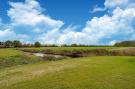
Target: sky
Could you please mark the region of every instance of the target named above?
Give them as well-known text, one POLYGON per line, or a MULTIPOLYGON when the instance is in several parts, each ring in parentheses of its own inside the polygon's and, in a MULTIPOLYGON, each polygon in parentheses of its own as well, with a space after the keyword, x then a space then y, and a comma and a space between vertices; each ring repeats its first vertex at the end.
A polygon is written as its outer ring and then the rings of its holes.
POLYGON ((96 45, 112 45, 118 42, 126 40, 135 40, 135 1, 133 0, 0 0, 0 41, 13 40, 19 40, 25 43, 32 43, 38 41, 42 43, 43 44, 72 44, 77 43, 75 44, 96 45))

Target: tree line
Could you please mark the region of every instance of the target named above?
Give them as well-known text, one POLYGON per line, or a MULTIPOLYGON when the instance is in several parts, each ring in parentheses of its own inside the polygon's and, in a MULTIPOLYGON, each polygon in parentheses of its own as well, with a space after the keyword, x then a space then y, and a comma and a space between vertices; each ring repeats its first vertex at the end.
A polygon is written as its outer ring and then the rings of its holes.
MULTIPOLYGON (((58 46, 63 47, 112 47, 112 46, 104 45, 89 45, 75 44, 69 44, 71 45, 65 44, 61 45, 51 44, 44 44, 44 45, 39 42, 38 41, 32 44, 33 43, 27 43, 27 44, 20 42, 22 41, 16 40, 12 40, 14 41, 8 40, 7 41, 1 42, 0 43, 0 48, 11 48, 26 47, 60 47, 58 46)), ((118 42, 113 45, 114 46, 117 47, 135 47, 135 41, 121 41, 123 42, 118 42)))
POLYGON ((113 46, 122 47, 135 47, 135 41, 124 41, 120 42, 118 42, 113 46))
POLYGON ((4 42, 0 42, 0 48, 12 48, 25 47, 40 47, 41 45, 41 43, 40 42, 36 42, 33 44, 25 44, 18 40, 10 41, 12 40, 8 40, 4 42))
POLYGON ((61 45, 51 44, 42 44, 39 42, 38 41, 34 43, 27 43, 27 44, 20 42, 22 41, 16 40, 12 40, 14 41, 8 40, 4 42, 0 42, 0 48, 13 48, 26 47, 106 47, 106 45, 101 45, 103 46, 99 45, 89 45, 75 44, 69 44, 71 45, 65 44, 61 45))

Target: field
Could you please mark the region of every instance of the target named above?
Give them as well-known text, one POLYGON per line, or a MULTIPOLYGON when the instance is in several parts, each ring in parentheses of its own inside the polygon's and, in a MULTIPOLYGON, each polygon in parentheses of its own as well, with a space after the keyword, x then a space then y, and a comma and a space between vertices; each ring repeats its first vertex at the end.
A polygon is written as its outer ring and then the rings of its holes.
MULTIPOLYGON (((135 89, 135 57, 133 56, 95 56, 89 57, 69 58, 65 59, 56 61, 36 61, 40 59, 40 58, 34 56, 26 53, 25 52, 13 49, 0 49, 0 60, 6 60, 3 58, 9 58, 7 61, 15 59, 16 60, 24 60, 28 62, 26 63, 21 63, 17 61, 16 65, 11 65, 9 62, 10 66, 8 67, 4 67, 0 69, 0 89, 135 89), (27 60, 32 60, 30 61, 27 60)), ((53 50, 55 51, 60 50, 71 50, 75 49, 79 50, 81 49, 86 50, 95 49, 94 47, 74 48, 55 48, 54 46, 53 50)), ((28 49, 37 50, 45 50, 49 48, 30 48, 28 49)), ((110 47, 106 48, 110 50, 115 49, 126 49, 124 48, 108 48, 110 47)))
MULTIPOLYGON (((84 50, 85 51, 85 50, 93 50, 93 49, 107 49, 107 50, 113 50, 113 49, 125 49, 125 48, 130 48, 130 47, 40 47, 40 48, 20 48, 20 49, 25 49, 25 50, 33 50, 33 51, 44 51, 44 50, 51 50, 55 52, 60 52, 60 51, 66 50, 66 51, 73 51, 73 50, 84 50)), ((132 47, 131 47, 132 48, 132 47)))

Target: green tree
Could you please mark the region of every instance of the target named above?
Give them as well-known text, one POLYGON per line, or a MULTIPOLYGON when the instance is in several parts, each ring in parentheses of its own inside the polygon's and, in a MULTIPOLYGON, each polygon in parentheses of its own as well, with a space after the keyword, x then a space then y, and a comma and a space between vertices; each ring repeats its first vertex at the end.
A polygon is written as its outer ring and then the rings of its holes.
POLYGON ((71 44, 71 47, 77 47, 79 45, 75 44, 71 44))
POLYGON ((5 43, 5 46, 8 47, 13 47, 13 42, 9 40, 8 39, 5 43))
POLYGON ((135 41, 134 40, 132 41, 124 41, 116 43, 114 46, 121 47, 119 46, 126 47, 135 47, 135 41))
POLYGON ((22 43, 18 40, 14 40, 13 42, 13 46, 16 47, 21 47, 22 45, 22 43))
POLYGON ((40 47, 41 46, 40 42, 35 42, 34 46, 36 47, 40 47))

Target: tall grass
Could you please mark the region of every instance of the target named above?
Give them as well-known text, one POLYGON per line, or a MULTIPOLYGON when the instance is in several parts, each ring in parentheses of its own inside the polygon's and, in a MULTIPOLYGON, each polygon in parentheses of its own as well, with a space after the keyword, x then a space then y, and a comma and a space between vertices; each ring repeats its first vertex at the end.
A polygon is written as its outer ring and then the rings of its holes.
POLYGON ((39 61, 40 61, 39 58, 33 55, 31 55, 24 53, 24 52, 13 49, 0 49, 0 69, 7 67, 9 67, 19 65, 28 64, 35 63, 39 61))

